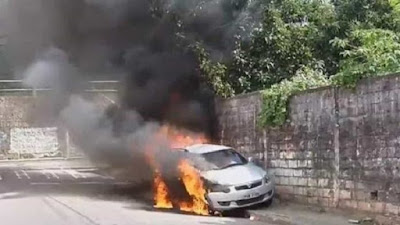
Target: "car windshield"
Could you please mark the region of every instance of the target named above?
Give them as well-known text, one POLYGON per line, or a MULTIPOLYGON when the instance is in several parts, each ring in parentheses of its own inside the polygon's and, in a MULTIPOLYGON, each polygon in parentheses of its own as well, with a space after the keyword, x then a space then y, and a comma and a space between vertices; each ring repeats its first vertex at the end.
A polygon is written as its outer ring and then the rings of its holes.
POLYGON ((231 149, 227 149, 223 150, 217 151, 203 154, 202 155, 206 161, 214 167, 214 169, 222 169, 238 165, 243 165, 247 163, 247 161, 243 156, 231 149))

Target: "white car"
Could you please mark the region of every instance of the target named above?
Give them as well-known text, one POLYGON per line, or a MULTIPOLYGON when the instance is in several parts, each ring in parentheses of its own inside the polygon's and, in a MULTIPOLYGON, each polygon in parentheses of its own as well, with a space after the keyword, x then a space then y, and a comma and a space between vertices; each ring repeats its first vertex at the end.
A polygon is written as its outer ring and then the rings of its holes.
POLYGON ((246 207, 262 203, 271 203, 274 193, 274 184, 268 175, 266 171, 241 155, 230 147, 218 145, 201 144, 186 147, 184 150, 194 156, 195 165, 201 170, 201 175, 205 181, 209 192, 206 197, 211 209, 215 211, 223 211, 246 207))

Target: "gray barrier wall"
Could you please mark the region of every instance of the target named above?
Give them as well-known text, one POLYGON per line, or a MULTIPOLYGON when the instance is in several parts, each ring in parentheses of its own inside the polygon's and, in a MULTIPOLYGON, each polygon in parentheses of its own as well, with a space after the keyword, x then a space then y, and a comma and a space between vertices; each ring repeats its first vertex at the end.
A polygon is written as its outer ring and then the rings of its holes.
POLYGON ((338 89, 330 87, 299 93, 292 97, 289 106, 289 121, 283 126, 276 128, 257 128, 257 117, 260 111, 261 99, 260 93, 254 93, 218 101, 218 111, 221 143, 233 146, 245 154, 260 159, 264 165, 275 176, 278 194, 283 198, 307 203, 333 207, 346 207, 382 213, 399 214, 400 202, 400 75, 391 75, 362 81, 355 90, 338 89))

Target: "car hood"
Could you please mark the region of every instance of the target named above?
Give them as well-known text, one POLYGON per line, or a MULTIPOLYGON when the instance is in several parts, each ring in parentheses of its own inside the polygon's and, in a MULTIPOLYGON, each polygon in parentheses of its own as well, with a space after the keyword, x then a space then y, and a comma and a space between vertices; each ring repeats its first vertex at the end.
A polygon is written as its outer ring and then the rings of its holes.
POLYGON ((243 184, 259 180, 263 178, 267 174, 265 170, 251 163, 246 163, 248 164, 242 165, 234 166, 219 170, 215 170, 203 171, 201 174, 204 178, 212 183, 216 183, 224 185, 234 185, 243 184))

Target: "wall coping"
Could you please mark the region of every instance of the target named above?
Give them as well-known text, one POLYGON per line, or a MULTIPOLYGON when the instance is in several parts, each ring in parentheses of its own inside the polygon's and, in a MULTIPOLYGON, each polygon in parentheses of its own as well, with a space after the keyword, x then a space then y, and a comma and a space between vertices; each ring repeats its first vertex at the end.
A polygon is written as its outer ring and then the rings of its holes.
MULTIPOLYGON (((365 78, 357 82, 356 88, 360 85, 365 84, 370 82, 374 82, 379 80, 388 79, 399 77, 400 77, 400 72, 398 73, 390 73, 385 75, 381 75, 376 77, 371 77, 365 78)), ((315 88, 311 88, 306 90, 294 92, 291 97, 293 97, 297 95, 302 95, 310 93, 312 93, 328 89, 335 88, 337 88, 335 86, 331 85, 326 85, 328 86, 324 86, 315 88)), ((217 101, 224 101, 234 99, 239 99, 244 98, 255 95, 261 95, 262 90, 258 90, 260 91, 255 91, 247 93, 236 95, 232 97, 226 98, 217 98, 217 101)), ((348 89, 343 87, 339 87, 339 89, 348 89)))

